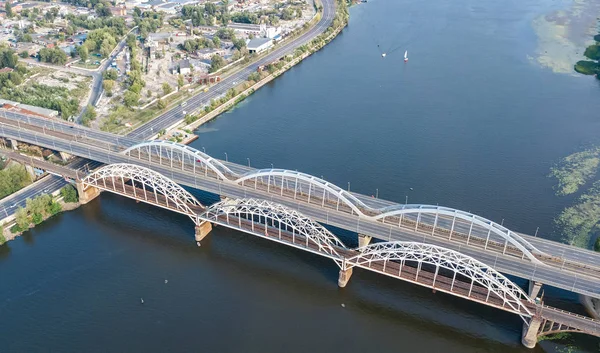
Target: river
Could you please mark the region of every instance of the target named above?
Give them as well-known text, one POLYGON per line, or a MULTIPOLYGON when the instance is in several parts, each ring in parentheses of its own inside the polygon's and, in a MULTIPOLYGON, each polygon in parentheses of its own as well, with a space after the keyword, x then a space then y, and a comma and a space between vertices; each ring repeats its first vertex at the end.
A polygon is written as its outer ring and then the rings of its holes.
MULTIPOLYGON (((198 130, 200 138, 192 145, 215 156, 258 167, 298 169, 360 192, 401 202, 439 204, 475 212, 519 231, 533 233, 539 225, 541 236, 555 238, 551 221, 572 199, 555 197, 547 171, 558 159, 597 141, 600 88, 595 80, 550 72, 528 59, 537 42, 530 23, 537 15, 560 5, 548 0, 533 4, 521 1, 464 0, 459 3, 439 0, 429 2, 372 0, 352 8, 350 25, 333 42, 243 102, 238 107, 198 130), (405 48, 409 51, 409 63, 401 62, 405 48), (380 49, 390 53, 383 59, 380 49)), ((530 352, 520 345, 521 319, 512 315, 363 271, 356 271, 346 289, 337 288, 337 266, 328 260, 217 227, 200 247, 195 247, 190 219, 106 193, 88 205, 56 217, 0 249, 0 352, 208 351, 245 352, 530 352)), ((581 311, 575 296, 549 288, 545 291, 550 304, 581 311)), ((570 342, 589 352, 597 351, 598 339, 575 335, 570 342)), ((533 352, 555 352, 564 345, 543 341, 533 352)), ((205 202, 212 196, 195 192, 205 202)))

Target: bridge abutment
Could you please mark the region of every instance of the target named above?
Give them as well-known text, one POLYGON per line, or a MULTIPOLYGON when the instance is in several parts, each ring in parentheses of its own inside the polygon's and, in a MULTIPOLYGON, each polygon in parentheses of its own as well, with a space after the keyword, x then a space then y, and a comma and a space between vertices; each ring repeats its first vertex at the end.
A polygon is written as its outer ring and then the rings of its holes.
POLYGON ((63 162, 68 162, 73 156, 70 154, 65 152, 59 151, 59 154, 63 162))
POLYGON ((198 244, 211 232, 212 228, 212 226, 210 222, 204 221, 203 222, 196 226, 195 229, 195 239, 198 244))
POLYGON ((26 164, 25 165, 25 169, 27 173, 28 173, 31 178, 32 182, 33 181, 36 179, 35 170, 34 172, 34 167, 30 165, 26 164))
POLYGON ((100 189, 97 188, 92 186, 88 186, 86 189, 81 181, 77 181, 76 183, 76 187, 79 199, 80 204, 85 204, 89 202, 95 198, 100 194, 100 189))
POLYGON ((351 268, 344 270, 345 269, 340 269, 339 273, 338 282, 338 286, 342 288, 346 286, 349 281, 351 277, 353 272, 353 268, 351 268))
POLYGON ((9 139, 10 145, 12 149, 17 150, 18 150, 18 144, 17 140, 13 139, 9 139))
POLYGON ((372 237, 367 235, 361 234, 359 232, 358 237, 358 247, 360 248, 369 245, 372 239, 372 237))
POLYGON ((538 339, 538 332, 542 322, 542 318, 538 314, 532 316, 530 320, 528 325, 524 323, 523 326, 522 343, 525 347, 529 348, 533 348, 536 346, 538 339))

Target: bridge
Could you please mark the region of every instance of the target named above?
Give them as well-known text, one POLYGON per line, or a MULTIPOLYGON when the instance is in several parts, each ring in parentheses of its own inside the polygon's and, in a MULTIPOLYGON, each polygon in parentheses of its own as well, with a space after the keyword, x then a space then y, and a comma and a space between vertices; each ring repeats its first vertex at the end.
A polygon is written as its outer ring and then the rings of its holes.
POLYGON ((542 283, 600 298, 598 268, 599 258, 593 253, 574 248, 562 258, 547 250, 562 245, 525 236, 479 216, 445 207, 424 205, 400 205, 352 193, 322 179, 295 171, 276 169, 258 170, 215 159, 205 153, 183 145, 162 141, 142 141, 31 117, 26 122, 19 118, 0 118, 0 136, 42 146, 108 164, 79 180, 78 189, 83 197, 94 196, 102 189, 188 215, 196 225, 196 240, 200 242, 214 224, 223 225, 316 253, 333 259, 340 268, 339 284, 344 287, 356 267, 380 273, 520 315, 527 322, 522 343, 533 346, 536 336, 565 331, 574 331, 598 335, 598 322, 556 309, 548 309, 533 301, 542 283), (359 248, 350 249, 334 238, 325 237, 316 242, 309 238, 306 229, 296 232, 289 218, 285 222, 280 215, 304 220, 304 225, 316 232, 319 222, 354 231, 359 234, 359 248), (210 207, 201 206, 180 184, 221 195, 226 200, 210 207), (483 272, 514 275, 531 281, 530 291, 526 293, 504 277, 479 277, 483 272), (371 237, 383 241, 370 244, 371 237))

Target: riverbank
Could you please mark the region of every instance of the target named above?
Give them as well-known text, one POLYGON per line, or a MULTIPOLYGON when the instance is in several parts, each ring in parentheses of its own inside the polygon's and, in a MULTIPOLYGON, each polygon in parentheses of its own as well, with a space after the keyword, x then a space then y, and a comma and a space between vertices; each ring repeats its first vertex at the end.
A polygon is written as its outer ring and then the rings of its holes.
POLYGON ((583 55, 586 48, 594 43, 593 36, 598 33, 598 16, 600 12, 600 2, 593 0, 572 0, 569 5, 562 9, 552 11, 539 16, 533 20, 532 26, 538 38, 536 51, 533 60, 543 67, 548 68, 557 73, 575 74, 574 66, 578 61, 587 59, 583 55))
POLYGON ((315 38, 310 43, 296 49, 293 55, 289 55, 281 58, 277 61, 265 66, 264 70, 269 70, 269 75, 256 82, 249 78, 245 81, 247 88, 239 91, 234 90, 234 94, 221 98, 215 106, 211 105, 209 109, 199 110, 190 112, 189 116, 177 125, 181 129, 185 130, 189 129, 192 130, 214 119, 222 113, 231 109, 262 87, 319 50, 332 40, 347 26, 349 17, 348 7, 350 3, 345 0, 336 0, 335 17, 330 26, 321 34, 315 38))

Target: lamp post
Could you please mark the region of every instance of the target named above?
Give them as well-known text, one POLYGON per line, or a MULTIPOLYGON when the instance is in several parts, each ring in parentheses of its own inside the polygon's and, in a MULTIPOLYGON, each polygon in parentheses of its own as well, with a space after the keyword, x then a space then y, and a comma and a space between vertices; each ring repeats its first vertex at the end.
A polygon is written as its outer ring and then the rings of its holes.
POLYGON ((250 166, 250 158, 247 157, 248 165, 249 168, 250 166))
POLYGON ((226 160, 226 163, 228 161, 228 157, 227 152, 224 152, 226 160))
POLYGON ((348 182, 348 192, 350 192, 350 182, 348 182))

